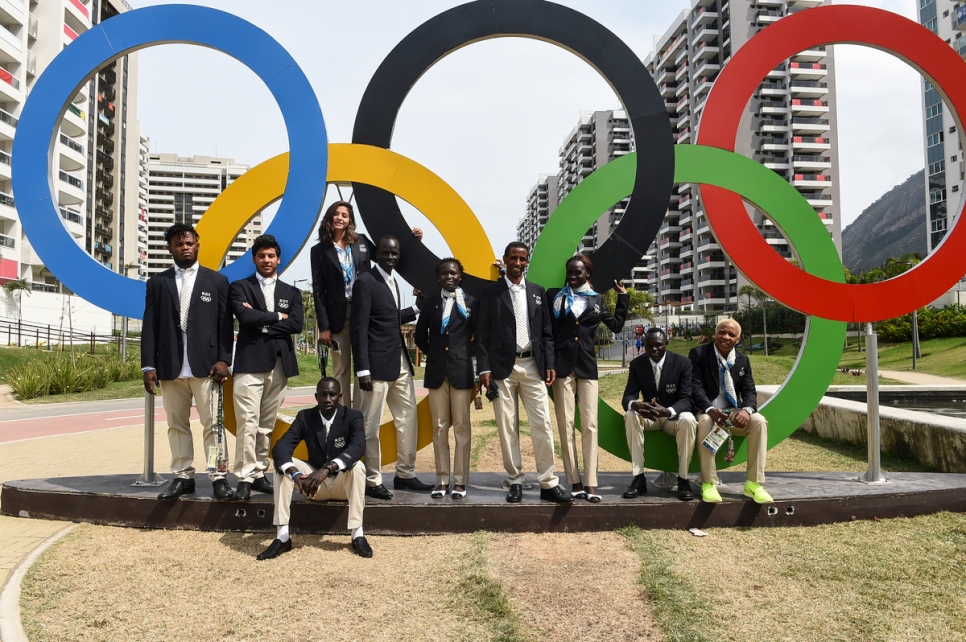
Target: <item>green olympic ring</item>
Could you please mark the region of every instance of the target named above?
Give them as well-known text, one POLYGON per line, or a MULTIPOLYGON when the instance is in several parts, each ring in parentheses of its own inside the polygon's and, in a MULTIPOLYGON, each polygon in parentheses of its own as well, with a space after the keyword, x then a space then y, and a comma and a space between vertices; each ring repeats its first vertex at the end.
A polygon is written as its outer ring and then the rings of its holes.
MULTIPOLYGON (((675 149, 674 182, 702 184, 735 192, 768 216, 794 247, 804 270, 827 280, 844 283, 844 269, 826 228, 802 195, 780 176, 755 161, 730 151, 699 145, 677 145, 675 149)), ((571 256, 583 233, 604 211, 629 195, 633 187, 637 161, 634 152, 598 169, 577 185, 555 210, 534 248, 528 279, 545 287, 556 286, 565 280, 565 260, 571 256)), ((807 418, 819 403, 834 375, 842 353, 846 329, 845 322, 809 317, 799 355, 789 375, 777 391, 760 409, 769 422, 768 449, 772 448, 792 434, 807 418)), ((624 460, 630 460, 622 414, 599 399, 599 446, 624 460)), ((648 434, 645 444, 645 458, 650 469, 677 470, 676 446, 672 437, 658 431, 648 434)), ((718 455, 717 468, 722 469, 743 463, 748 459, 744 438, 735 437, 735 460, 728 465, 723 461, 724 449, 718 455)), ((691 469, 697 472, 700 463, 694 458, 691 469)))

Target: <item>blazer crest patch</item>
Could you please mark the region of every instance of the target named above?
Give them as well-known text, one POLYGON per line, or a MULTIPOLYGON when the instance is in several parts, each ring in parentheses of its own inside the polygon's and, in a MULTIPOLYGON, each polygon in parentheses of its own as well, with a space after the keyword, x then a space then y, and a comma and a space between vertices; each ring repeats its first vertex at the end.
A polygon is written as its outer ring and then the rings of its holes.
POLYGON ((743 366, 742 368, 740 368, 737 374, 738 377, 742 377, 745 375, 745 371, 743 366))
POLYGON ((211 302, 212 298, 212 296, 210 292, 206 292, 202 291, 200 297, 201 301, 206 303, 211 302))
POLYGON ((290 304, 288 300, 286 299, 279 299, 278 302, 278 307, 283 308, 289 308, 290 304))
POLYGON ((595 304, 594 309, 594 313, 596 314, 600 314, 601 310, 599 305, 595 304))
POLYGON ((533 298, 536 306, 541 306, 543 302, 543 301, 542 297, 536 294, 533 294, 533 298))
POLYGON ((345 437, 338 437, 334 440, 333 444, 335 448, 344 448, 346 444, 346 442, 345 437))
POLYGON ((677 388, 677 384, 675 383, 668 383, 665 387, 665 392, 669 394, 672 394, 676 392, 677 388))
POLYGON ((367 253, 367 247, 365 244, 361 244, 359 248, 358 248, 360 253, 364 254, 367 253))

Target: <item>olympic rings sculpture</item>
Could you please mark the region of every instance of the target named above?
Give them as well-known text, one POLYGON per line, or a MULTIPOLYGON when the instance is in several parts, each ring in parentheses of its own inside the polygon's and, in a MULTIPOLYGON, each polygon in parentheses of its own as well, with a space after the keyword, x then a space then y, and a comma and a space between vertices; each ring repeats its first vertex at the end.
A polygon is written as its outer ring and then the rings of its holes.
MULTIPOLYGON (((966 63, 944 42, 919 24, 880 9, 843 5, 822 6, 794 13, 763 29, 734 54, 713 85, 703 113, 696 145, 674 145, 665 104, 643 64, 618 37, 588 16, 543 0, 478 0, 441 13, 414 30, 391 51, 372 77, 358 110, 351 144, 329 144, 319 104, 302 70, 281 45, 258 27, 226 12, 190 5, 164 5, 129 11, 89 29, 57 56, 37 81, 22 111, 12 153, 13 184, 23 228, 44 264, 71 290, 98 306, 126 317, 141 318, 144 284, 110 271, 80 249, 62 226, 52 196, 50 164, 56 131, 72 97, 99 69, 128 53, 159 44, 178 42, 207 46, 235 57, 265 82, 281 108, 291 151, 257 165, 223 192, 197 225, 205 239, 200 262, 217 269, 237 232, 263 208, 282 197, 281 207, 266 232, 275 234, 282 246, 283 270, 311 237, 328 182, 351 182, 363 221, 374 235, 395 234, 412 260, 403 276, 419 288, 435 288, 435 254, 412 237, 394 198, 401 197, 429 218, 467 269, 463 287, 476 293, 496 276, 490 264, 495 255, 476 216, 459 195, 428 168, 389 150, 395 118, 409 90, 431 66, 456 49, 488 38, 519 36, 535 38, 566 48, 597 69, 616 91, 628 115, 639 151, 595 170, 560 203, 534 247, 528 279, 550 288, 564 280, 564 264, 586 229, 607 209, 628 196, 630 203, 615 233, 594 254, 600 291, 629 271, 646 252, 664 218, 674 182, 698 183, 710 226, 722 249, 745 276, 776 300, 810 315, 802 348, 789 377, 760 411, 770 420, 769 448, 786 438, 808 417, 829 385, 841 355, 846 321, 875 321, 907 313, 937 298, 966 272, 965 229, 957 219, 937 251, 905 275, 874 285, 847 285, 832 241, 813 209, 789 183, 760 164, 734 153, 739 119, 750 95, 770 69, 798 51, 833 43, 865 44, 895 55, 917 68, 952 107, 957 126, 966 103, 966 63), (753 204, 779 227, 800 258, 799 270, 767 246, 745 212, 743 201, 753 204), (328 181, 317 179, 320 164, 328 181)), ((600 401, 600 447, 629 459, 621 414, 600 401)), ((672 471, 676 465, 675 444, 660 431, 649 436, 645 446, 649 466, 672 471)), ((253 274, 253 264, 244 258, 221 270, 231 281, 253 274)), ((419 403, 420 449, 431 442, 428 403, 419 403)), ((381 433, 383 456, 392 459, 396 434, 387 423, 381 433)), ((738 438, 735 461, 721 468, 746 461, 743 439, 738 438)), ((233 428, 232 404, 226 403, 226 426, 233 428)), ((288 427, 279 422, 273 441, 288 427)))

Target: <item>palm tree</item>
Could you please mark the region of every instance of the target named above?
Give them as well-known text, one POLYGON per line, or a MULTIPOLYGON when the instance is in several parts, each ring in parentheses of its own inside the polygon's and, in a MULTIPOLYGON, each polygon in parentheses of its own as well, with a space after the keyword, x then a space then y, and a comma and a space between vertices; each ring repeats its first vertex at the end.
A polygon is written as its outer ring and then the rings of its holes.
POLYGON ((25 279, 14 279, 6 281, 3 285, 3 289, 7 292, 12 294, 16 292, 18 307, 18 347, 20 346, 21 338, 21 332, 20 327, 22 323, 22 295, 25 290, 29 296, 32 289, 31 283, 25 279))

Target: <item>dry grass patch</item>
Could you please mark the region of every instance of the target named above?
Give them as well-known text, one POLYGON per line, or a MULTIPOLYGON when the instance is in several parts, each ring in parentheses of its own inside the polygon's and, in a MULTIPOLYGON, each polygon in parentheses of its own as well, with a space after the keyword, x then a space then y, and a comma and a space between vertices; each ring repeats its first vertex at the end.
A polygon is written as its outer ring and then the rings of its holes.
POLYGON ((25 629, 32 642, 82 640, 263 640, 276 638, 279 631, 296 632, 298 639, 329 639, 323 622, 337 622, 340 640, 462 640, 486 638, 486 628, 466 618, 459 609, 449 608, 460 578, 453 572, 470 541, 468 536, 406 538, 369 536, 376 555, 367 561, 351 553, 348 536, 294 535, 295 549, 273 561, 257 562, 254 556, 271 541, 271 535, 180 531, 149 531, 82 525, 43 555, 24 580, 21 604, 25 629))
POLYGON ((663 636, 635 581, 639 566, 638 558, 624 546, 621 537, 613 533, 526 534, 490 534, 489 547, 494 572, 510 595, 518 616, 522 633, 527 639, 565 641, 603 640, 614 641, 663 640, 663 636))
POLYGON ((966 640, 966 579, 960 571, 966 561, 966 515, 945 513, 915 518, 857 522, 805 528, 712 529, 706 538, 695 538, 686 532, 626 530, 622 532, 639 554, 642 567, 641 582, 654 601, 656 614, 672 640, 807 640, 814 641, 889 640, 966 640), (669 587, 686 591, 687 600, 681 603, 669 587))

